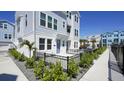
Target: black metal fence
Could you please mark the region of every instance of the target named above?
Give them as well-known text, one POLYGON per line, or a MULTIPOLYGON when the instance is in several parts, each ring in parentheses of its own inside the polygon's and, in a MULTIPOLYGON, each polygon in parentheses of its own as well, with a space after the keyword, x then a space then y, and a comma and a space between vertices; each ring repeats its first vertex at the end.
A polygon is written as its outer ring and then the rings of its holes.
POLYGON ((72 56, 64 56, 58 55, 47 53, 37 52, 36 54, 37 58, 43 58, 46 64, 49 65, 51 63, 55 64, 55 63, 59 61, 60 63, 61 61, 61 64, 63 68, 63 69, 67 71, 68 67, 68 64, 72 58, 75 62, 80 62, 80 54, 76 54, 72 56))
POLYGON ((124 74, 124 45, 112 45, 111 47, 111 51, 112 51, 118 63, 118 64, 124 74))

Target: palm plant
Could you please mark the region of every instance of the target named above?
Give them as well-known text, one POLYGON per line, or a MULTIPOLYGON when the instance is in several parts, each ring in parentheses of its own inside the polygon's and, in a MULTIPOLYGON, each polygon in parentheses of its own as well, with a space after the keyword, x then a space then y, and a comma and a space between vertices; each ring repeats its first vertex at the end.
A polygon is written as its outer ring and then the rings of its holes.
POLYGON ((23 47, 24 45, 28 46, 29 52, 29 57, 31 57, 31 50, 36 49, 33 47, 34 43, 33 41, 31 44, 31 42, 27 40, 23 40, 23 41, 20 45, 20 47, 23 47))

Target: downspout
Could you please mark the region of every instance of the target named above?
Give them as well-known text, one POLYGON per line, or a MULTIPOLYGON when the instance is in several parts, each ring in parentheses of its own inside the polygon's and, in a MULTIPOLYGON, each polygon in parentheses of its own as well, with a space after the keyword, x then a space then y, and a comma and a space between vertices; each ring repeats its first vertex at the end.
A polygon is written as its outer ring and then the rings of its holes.
MULTIPOLYGON (((36 49, 36 14, 35 16, 36 12, 34 10, 33 13, 33 27, 34 39, 34 46, 36 49)), ((36 56, 36 55, 35 53, 35 58, 36 56)), ((34 51, 36 52, 36 50, 34 51)), ((33 53, 34 55, 34 52, 33 53)))

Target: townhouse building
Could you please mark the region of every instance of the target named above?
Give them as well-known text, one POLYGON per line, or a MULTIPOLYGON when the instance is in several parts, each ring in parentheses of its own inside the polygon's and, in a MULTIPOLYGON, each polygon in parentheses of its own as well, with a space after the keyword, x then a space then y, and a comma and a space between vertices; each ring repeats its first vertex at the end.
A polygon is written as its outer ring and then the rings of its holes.
POLYGON ((0 45, 7 45, 13 41, 14 37, 14 24, 6 20, 0 20, 0 45))
POLYGON ((34 42, 34 47, 36 47, 38 52, 43 52, 57 54, 63 55, 67 54, 67 51, 70 50, 78 50, 79 48, 80 42, 79 44, 80 34, 80 13, 77 11, 17 11, 15 14, 15 39, 14 43, 18 46, 18 50, 26 55, 28 55, 28 49, 25 48, 27 47, 19 48, 19 44, 23 41, 21 40, 29 40, 30 42, 34 42))
POLYGON ((115 31, 113 32, 107 32, 103 34, 101 34, 101 38, 102 46, 111 46, 113 44, 119 44, 124 43, 124 31, 115 31))

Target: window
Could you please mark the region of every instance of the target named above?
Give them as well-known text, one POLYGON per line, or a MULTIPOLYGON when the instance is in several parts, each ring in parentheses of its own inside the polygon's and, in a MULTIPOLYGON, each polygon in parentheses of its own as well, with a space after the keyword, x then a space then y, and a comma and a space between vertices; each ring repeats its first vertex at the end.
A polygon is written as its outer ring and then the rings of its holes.
POLYGON ((74 48, 78 48, 78 42, 74 42, 74 48))
POLYGON ((48 28, 52 28, 52 17, 48 16, 48 28))
POLYGON ((46 14, 45 14, 41 12, 40 15, 40 25, 45 26, 46 26, 46 14))
POLYGON ((5 33, 4 38, 7 39, 7 34, 6 35, 5 33))
POLYGON ((63 22, 63 28, 65 28, 65 22, 63 22))
POLYGON ((78 30, 75 29, 75 36, 78 36, 78 30))
POLYGON ((65 41, 63 41, 62 45, 64 48, 65 45, 65 41))
POLYGON ((76 18, 76 14, 75 17, 75 22, 77 19, 76 18))
POLYGON ((68 16, 69 10, 68 12, 67 10, 67 18, 68 16))
POLYGON ((77 37, 78 35, 78 29, 77 31, 77 37))
POLYGON ((71 31, 71 26, 67 26, 67 32, 70 33, 71 31))
POLYGON ((77 34, 77 30, 75 28, 75 37, 77 34))
POLYGON ((10 33, 9 35, 9 39, 13 38, 12 37, 10 33))
POLYGON ((54 19, 54 30, 57 30, 57 21, 58 20, 54 19))
POLYGON ((3 28, 3 24, 1 22, 0 24, 0 28, 3 28))
POLYGON ((45 39, 43 38, 39 38, 39 50, 44 50, 45 48, 45 39))
POLYGON ((78 16, 77 18, 77 24, 78 22, 78 16))
POLYGON ((47 48, 49 51, 52 47, 52 39, 47 39, 47 48))
POLYGON ((4 24, 4 29, 7 29, 7 24, 4 24))
POLYGON ((25 25, 27 28, 27 13, 25 16, 25 25))
POLYGON ((70 14, 69 17, 71 20, 71 12, 68 14, 70 14))

